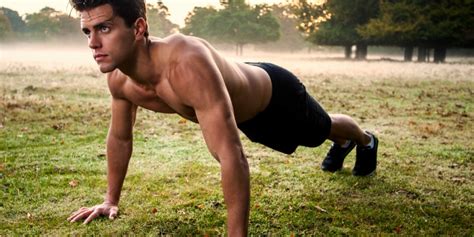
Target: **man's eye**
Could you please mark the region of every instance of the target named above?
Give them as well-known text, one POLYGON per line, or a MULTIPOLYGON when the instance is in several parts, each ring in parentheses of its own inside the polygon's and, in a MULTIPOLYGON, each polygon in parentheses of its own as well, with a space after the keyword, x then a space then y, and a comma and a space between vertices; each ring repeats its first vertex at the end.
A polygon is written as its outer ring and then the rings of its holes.
POLYGON ((90 37, 90 31, 88 30, 83 30, 83 32, 86 37, 90 37))
POLYGON ((106 26, 102 26, 101 28, 100 26, 100 30, 102 33, 106 33, 110 32, 110 28, 106 26))

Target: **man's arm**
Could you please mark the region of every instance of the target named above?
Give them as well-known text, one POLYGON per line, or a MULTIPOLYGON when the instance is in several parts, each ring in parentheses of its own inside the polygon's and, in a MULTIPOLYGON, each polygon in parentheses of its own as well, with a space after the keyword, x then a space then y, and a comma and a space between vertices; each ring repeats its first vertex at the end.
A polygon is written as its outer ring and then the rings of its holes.
POLYGON ((135 120, 137 107, 126 100, 113 97, 111 109, 112 111, 112 116, 109 130, 107 138, 107 176, 108 186, 106 195, 103 203, 90 208, 85 208, 83 207, 71 215, 68 219, 69 221, 73 222, 85 219, 84 223, 88 223, 100 215, 105 215, 112 219, 118 214, 118 205, 121 191, 125 176, 127 171, 128 165, 132 152, 133 125, 135 120))
POLYGON ((121 191, 127 170, 133 147, 133 126, 135 121, 137 106, 132 104, 128 101, 123 99, 113 98, 112 103, 112 117, 107 138, 107 168, 108 170, 107 175, 108 187, 105 201, 118 206, 121 191))
POLYGON ((186 104, 194 109, 207 145, 210 152, 220 163, 222 184, 228 215, 228 232, 229 236, 247 236, 250 195, 249 168, 242 147, 238 132, 231 101, 223 79, 214 61, 206 49, 202 49, 198 48, 197 51, 189 50, 192 53, 186 55, 184 62, 180 62, 176 67, 175 71, 176 75, 170 83, 176 93, 186 104))
POLYGON ((221 172, 221 179, 225 202, 227 206, 227 218, 228 232, 229 236, 247 236, 250 194, 249 167, 240 142, 236 126, 232 115, 226 111, 228 107, 222 103, 217 103, 206 109, 201 109, 196 111, 200 126, 202 130, 208 148, 215 158, 220 162, 221 172))

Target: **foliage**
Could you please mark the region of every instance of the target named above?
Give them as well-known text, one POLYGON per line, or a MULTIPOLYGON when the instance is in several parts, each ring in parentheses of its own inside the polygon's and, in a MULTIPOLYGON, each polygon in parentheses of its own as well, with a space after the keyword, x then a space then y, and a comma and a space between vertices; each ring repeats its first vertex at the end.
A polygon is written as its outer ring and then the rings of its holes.
POLYGON ((307 34, 308 40, 313 43, 324 45, 354 45, 365 41, 359 36, 356 30, 357 27, 365 24, 373 17, 377 15, 378 11, 378 0, 329 0, 325 3, 321 5, 314 3, 310 3, 305 0, 298 0, 295 5, 295 13, 298 17, 300 21, 299 29, 307 34))
MULTIPOLYGON (((19 16, 17 12, 7 8, 1 8, 0 10, 8 19, 11 25, 12 33, 15 33, 16 38, 21 38, 25 40, 46 40, 83 39, 82 34, 79 28, 80 24, 80 20, 65 13, 61 12, 49 7, 45 7, 38 12, 25 15, 24 20, 19 16)), ((168 18, 170 14, 167 7, 163 3, 159 1, 156 5, 150 4, 147 5, 148 20, 150 33, 159 37, 163 37, 177 31, 178 25, 171 22, 168 18)), ((0 27, 6 27, 5 20, 0 20, 0 27)), ((6 31, 2 31, 4 34, 6 31)))
POLYGON ((0 8, 0 12, 8 18, 11 26, 11 30, 15 32, 19 32, 20 33, 25 31, 26 29, 26 25, 22 18, 19 16, 18 12, 8 8, 2 7, 0 8))
POLYGON ((209 25, 206 23, 209 22, 209 18, 217 14, 217 10, 215 8, 208 6, 210 7, 196 7, 190 12, 188 14, 185 20, 185 26, 181 30, 184 34, 201 37, 205 38, 209 36, 209 25))
POLYGON ((371 20, 367 25, 358 28, 358 32, 366 39, 378 44, 393 45, 418 45, 430 47, 442 46, 446 47, 459 46, 466 46, 473 45, 473 41, 468 39, 466 36, 474 23, 472 15, 474 12, 474 2, 461 0, 419 1, 404 0, 398 1, 386 1, 381 2, 381 11, 379 17, 371 20), (465 3, 472 2, 469 4, 465 3))
POLYGON ((338 0, 327 0, 324 4, 320 5, 309 3, 305 0, 299 0, 295 5, 295 14, 300 18, 300 30, 307 34, 307 39, 313 43, 325 45, 346 45, 346 53, 348 45, 356 45, 359 52, 359 45, 366 48, 367 44, 399 46, 406 46, 405 58, 410 60, 414 45, 419 48, 419 60, 424 61, 429 48, 434 48, 434 62, 443 62, 446 56, 446 47, 474 47, 474 32, 472 28, 474 21, 474 0, 439 0, 435 1, 421 0, 380 0, 360 1, 338 0))
POLYGON ((229 7, 219 11, 214 15, 209 18, 208 25, 209 34, 214 39, 230 43, 234 43, 240 45, 244 45, 250 43, 263 43, 277 40, 279 37, 279 25, 276 19, 271 15, 271 8, 265 5, 258 5, 252 8, 246 5, 238 7, 229 7))
POLYGON ((251 43, 263 43, 271 41, 276 41, 280 37, 279 30, 279 25, 277 20, 271 13, 271 8, 266 5, 257 5, 252 7, 240 1, 225 4, 225 8, 221 10, 216 10, 213 8, 194 8, 193 12, 189 14, 186 20, 186 25, 183 32, 209 39, 209 40, 235 44, 239 48, 241 53, 243 45, 251 43))
POLYGON ((359 27, 358 31, 364 38, 368 39, 377 44, 400 45, 406 45, 413 44, 416 38, 415 29, 419 27, 419 23, 417 20, 421 14, 420 9, 402 2, 395 2, 391 3, 387 1, 383 1, 381 4, 381 13, 379 18, 371 19, 367 25, 359 27))
POLYGON ((314 3, 310 1, 302 0, 298 0, 293 6, 293 12, 298 20, 298 30, 304 33, 307 38, 311 35, 318 31, 320 24, 329 18, 328 12, 324 11, 322 5, 314 3))
POLYGON ((225 7, 226 8, 238 8, 246 5, 245 0, 220 0, 221 5, 225 7))
POLYGON ((3 40, 9 37, 12 33, 12 29, 10 21, 3 13, 3 12, 0 11, 0 40, 3 40))
POLYGON ((78 19, 72 17, 66 14, 49 7, 45 7, 37 13, 27 14, 25 18, 27 30, 26 35, 28 38, 44 40, 47 39, 63 38, 66 36, 73 38, 77 38, 81 37, 79 27, 80 23, 78 19))
POLYGON ((170 15, 168 8, 159 0, 156 5, 151 4, 147 4, 147 20, 148 22, 150 35, 161 37, 164 37, 177 31, 179 27, 178 25, 173 23, 168 19, 170 15))
POLYGON ((282 4, 276 4, 271 6, 272 15, 276 17, 280 26, 280 37, 278 41, 268 43, 259 47, 268 50, 275 50, 275 49, 279 51, 283 50, 294 51, 300 50, 308 46, 301 32, 298 31, 297 27, 298 23, 293 14, 292 13, 292 6, 289 4, 282 4))

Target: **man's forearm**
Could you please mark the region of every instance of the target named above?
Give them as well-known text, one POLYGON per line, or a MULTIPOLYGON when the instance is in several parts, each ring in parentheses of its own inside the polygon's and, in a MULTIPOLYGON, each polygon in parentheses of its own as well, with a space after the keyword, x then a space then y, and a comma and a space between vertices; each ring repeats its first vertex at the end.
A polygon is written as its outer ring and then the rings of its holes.
POLYGON ((122 187, 127 171, 129 162, 132 152, 132 140, 120 140, 109 136, 107 140, 107 176, 108 186, 107 193, 104 201, 112 204, 118 205, 119 200, 122 187))
POLYGON ((242 157, 234 159, 221 159, 221 168, 222 182, 225 201, 227 206, 228 220, 228 236, 246 236, 247 234, 249 214, 250 191, 249 170, 247 160, 242 153, 242 157))

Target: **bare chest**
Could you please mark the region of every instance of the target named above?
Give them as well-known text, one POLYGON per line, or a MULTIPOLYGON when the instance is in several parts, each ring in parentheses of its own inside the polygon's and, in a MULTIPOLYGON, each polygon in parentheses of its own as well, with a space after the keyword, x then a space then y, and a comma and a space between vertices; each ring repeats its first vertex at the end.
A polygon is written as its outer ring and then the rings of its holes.
POLYGON ((132 82, 129 82, 124 89, 124 93, 126 98, 133 103, 139 106, 144 108, 155 112, 168 113, 176 113, 185 118, 194 122, 197 122, 196 114, 193 108, 183 104, 179 97, 175 94, 171 88, 168 83, 163 83, 155 87, 148 87, 142 86, 132 82))

